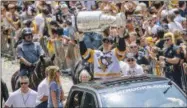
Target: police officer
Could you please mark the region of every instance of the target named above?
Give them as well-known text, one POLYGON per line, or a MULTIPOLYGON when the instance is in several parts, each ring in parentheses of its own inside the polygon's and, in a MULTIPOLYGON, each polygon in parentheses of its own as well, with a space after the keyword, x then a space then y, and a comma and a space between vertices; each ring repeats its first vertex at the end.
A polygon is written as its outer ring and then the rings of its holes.
POLYGON ((22 32, 23 40, 23 42, 22 43, 18 45, 17 50, 18 59, 20 60, 20 69, 19 76, 23 76, 27 75, 29 77, 30 75, 33 71, 35 67, 36 62, 39 60, 40 56, 44 55, 44 52, 42 48, 38 42, 33 42, 32 39, 33 41, 33 37, 32 30, 29 28, 24 28, 22 32))
POLYGON ((180 49, 179 47, 175 45, 175 40, 173 34, 174 33, 169 33, 171 32, 167 33, 164 36, 165 40, 165 44, 167 47, 164 51, 164 56, 160 56, 159 58, 160 60, 164 60, 165 62, 165 69, 164 67, 165 75, 166 77, 174 80, 174 81, 178 86, 182 88, 181 79, 181 70, 180 61, 181 57, 180 53, 180 49))

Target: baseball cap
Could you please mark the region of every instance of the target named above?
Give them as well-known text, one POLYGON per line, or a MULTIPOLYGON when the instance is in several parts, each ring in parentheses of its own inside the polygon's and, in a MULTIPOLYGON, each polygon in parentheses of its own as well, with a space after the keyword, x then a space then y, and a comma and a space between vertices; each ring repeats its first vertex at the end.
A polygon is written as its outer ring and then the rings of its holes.
POLYGON ((134 54, 132 53, 127 53, 126 56, 127 59, 131 58, 135 59, 134 54))
POLYGON ((63 8, 67 8, 68 7, 67 4, 63 3, 59 5, 61 6, 59 7, 63 8))

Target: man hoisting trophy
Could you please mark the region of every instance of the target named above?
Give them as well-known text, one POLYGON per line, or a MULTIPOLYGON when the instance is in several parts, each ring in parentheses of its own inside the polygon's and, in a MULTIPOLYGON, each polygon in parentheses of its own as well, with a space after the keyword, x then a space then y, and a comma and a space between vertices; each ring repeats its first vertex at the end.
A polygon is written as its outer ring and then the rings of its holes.
MULTIPOLYGON (((119 77, 121 76, 121 71, 119 63, 120 60, 123 60, 124 54, 126 47, 124 40, 125 24, 125 17, 124 13, 120 13, 112 15, 108 13, 101 11, 81 11, 76 15, 74 20, 75 22, 75 26, 79 32, 77 38, 78 36, 79 43, 80 53, 83 59, 90 63, 94 65, 93 72, 93 79, 106 79, 110 78, 119 77), (114 49, 111 47, 113 42, 112 37, 108 34, 107 36, 103 36, 103 42, 102 47, 103 45, 103 50, 91 49, 87 48, 85 44, 83 39, 84 37, 84 32, 102 32, 106 30, 112 26, 114 26, 118 28, 115 36, 119 36, 119 40, 118 44, 114 49)), ((80 72, 79 78, 78 78, 80 82, 86 82, 91 80, 92 79, 90 74, 84 68, 84 70, 80 72)))

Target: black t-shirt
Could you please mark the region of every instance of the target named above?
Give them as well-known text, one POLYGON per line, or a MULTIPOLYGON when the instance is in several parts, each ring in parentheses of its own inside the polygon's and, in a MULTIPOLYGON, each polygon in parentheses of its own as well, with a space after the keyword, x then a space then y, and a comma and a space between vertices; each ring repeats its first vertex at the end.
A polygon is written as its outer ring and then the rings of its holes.
POLYGON ((158 52, 157 57, 158 59, 159 57, 159 56, 163 55, 163 52, 162 51, 164 47, 165 40, 161 39, 163 40, 161 40, 157 43, 156 44, 157 47, 161 49, 162 50, 158 52))
POLYGON ((179 14, 183 17, 185 17, 185 12, 183 10, 179 9, 179 14))
POLYGON ((138 52, 135 56, 136 60, 137 60, 137 64, 142 65, 140 64, 149 65, 150 64, 149 60, 145 57, 148 56, 148 55, 145 49, 144 48, 140 48, 138 52))
POLYGON ((163 40, 161 40, 155 45, 161 49, 163 49, 165 41, 163 40))
MULTIPOLYGON (((172 58, 176 57, 181 59, 181 55, 179 50, 178 52, 179 48, 179 47, 175 45, 171 45, 170 47, 165 50, 164 55, 166 58, 172 58)), ((180 75, 181 69, 180 62, 176 64, 173 64, 166 62, 166 68, 172 66, 173 66, 173 70, 174 72, 178 72, 180 75)))
MULTIPOLYGON (((177 51, 179 47, 174 45, 171 45, 170 47, 165 50, 164 55, 164 56, 168 58, 172 58, 176 57, 181 58, 179 53, 177 53, 177 51)), ((167 65, 171 65, 173 64, 167 63, 165 64, 167 65)))
POLYGON ((182 43, 184 42, 180 39, 179 38, 176 42, 176 46, 177 44, 178 46, 182 43))

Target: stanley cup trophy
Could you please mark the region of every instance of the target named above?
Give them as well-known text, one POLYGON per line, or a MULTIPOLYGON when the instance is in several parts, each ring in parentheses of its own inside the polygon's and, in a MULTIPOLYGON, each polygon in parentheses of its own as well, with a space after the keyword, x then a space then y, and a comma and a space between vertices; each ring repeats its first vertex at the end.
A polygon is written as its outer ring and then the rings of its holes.
POLYGON ((83 11, 79 12, 75 18, 75 27, 76 27, 78 31, 87 32, 99 32, 103 31, 108 27, 114 25, 119 27, 121 26, 125 26, 125 15, 123 13, 119 13, 114 16, 114 15, 107 14, 102 12, 103 11, 83 11))

